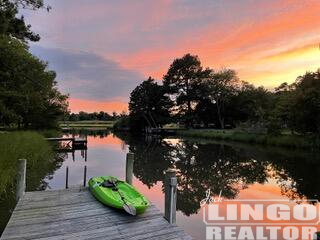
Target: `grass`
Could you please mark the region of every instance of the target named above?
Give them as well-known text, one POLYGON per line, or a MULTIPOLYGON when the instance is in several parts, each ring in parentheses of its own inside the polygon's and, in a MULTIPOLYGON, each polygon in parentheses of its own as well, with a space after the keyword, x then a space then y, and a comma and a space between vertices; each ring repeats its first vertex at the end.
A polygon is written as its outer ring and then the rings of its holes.
POLYGON ((223 140, 228 141, 233 141, 250 143, 267 145, 284 147, 293 148, 316 148, 320 147, 319 139, 309 136, 305 136, 286 134, 279 135, 257 134, 242 132, 234 130, 218 130, 193 129, 189 130, 178 130, 177 135, 181 136, 198 138, 211 139, 223 140))
POLYGON ((115 121, 99 121, 96 120, 92 121, 66 121, 62 122, 59 124, 61 128, 113 128, 115 121))
POLYGON ((15 180, 17 173, 17 163, 18 159, 27 159, 27 174, 31 174, 32 171, 28 173, 29 169, 45 169, 49 165, 48 160, 53 158, 53 152, 51 147, 48 142, 44 139, 43 135, 36 132, 28 131, 17 131, 13 132, 0 132, 0 137, 0 196, 5 194, 13 189, 15 185, 15 180))

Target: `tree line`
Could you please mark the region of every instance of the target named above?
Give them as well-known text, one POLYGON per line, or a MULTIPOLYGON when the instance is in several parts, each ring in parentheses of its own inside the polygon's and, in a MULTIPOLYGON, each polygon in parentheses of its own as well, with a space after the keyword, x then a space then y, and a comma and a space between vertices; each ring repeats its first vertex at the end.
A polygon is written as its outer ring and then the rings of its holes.
POLYGON ((50 7, 45 5, 42 0, 0 0, 0 124, 3 126, 11 126, 39 128, 55 127, 59 119, 61 119, 68 109, 67 95, 60 93, 57 87, 56 77, 56 73, 48 69, 48 64, 30 53, 28 45, 29 41, 35 42, 40 40, 40 36, 31 31, 31 26, 25 23, 24 17, 19 15, 19 10, 23 8, 33 10, 44 8, 50 11, 50 7))
POLYGON ((88 113, 88 112, 81 111, 78 113, 69 113, 65 115, 64 120, 67 121, 89 121, 87 120, 94 121, 114 121, 120 119, 120 118, 125 116, 125 113, 118 114, 115 112, 114 112, 111 114, 108 113, 103 111, 97 112, 88 113))
POLYGON ((320 134, 320 70, 313 72, 308 72, 298 77, 293 84, 283 83, 271 91, 262 86, 257 87, 247 82, 241 81, 234 70, 230 69, 215 70, 203 67, 198 56, 187 54, 181 58, 175 59, 164 76, 161 84, 150 77, 144 81, 131 92, 129 106, 129 116, 126 121, 132 130, 140 131, 146 127, 160 127, 169 123, 178 123, 188 127, 210 127, 222 129, 238 127, 240 126, 253 131, 276 134, 286 129, 293 133, 312 134, 320 134))

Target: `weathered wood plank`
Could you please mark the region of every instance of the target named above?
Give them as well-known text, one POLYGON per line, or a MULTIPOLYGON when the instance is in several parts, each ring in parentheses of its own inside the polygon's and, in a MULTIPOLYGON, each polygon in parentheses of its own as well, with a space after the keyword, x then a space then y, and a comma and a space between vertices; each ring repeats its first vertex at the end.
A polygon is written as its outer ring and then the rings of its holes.
POLYGON ((38 192, 27 192, 20 200, 2 236, 1 240, 40 239, 45 239, 49 240, 56 239, 111 239, 115 240, 130 239, 136 240, 145 239, 191 239, 191 237, 185 234, 182 229, 174 225, 170 225, 163 217, 159 210, 153 205, 143 214, 135 217, 129 216, 124 212, 115 210, 104 206, 94 199, 87 188, 81 189, 72 188, 67 190, 61 190, 38 192))

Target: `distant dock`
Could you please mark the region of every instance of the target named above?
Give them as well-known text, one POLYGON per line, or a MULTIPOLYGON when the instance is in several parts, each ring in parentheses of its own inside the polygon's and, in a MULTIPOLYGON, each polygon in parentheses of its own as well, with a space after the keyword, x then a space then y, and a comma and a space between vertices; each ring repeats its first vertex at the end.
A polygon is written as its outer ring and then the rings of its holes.
POLYGON ((72 149, 87 149, 87 140, 86 136, 85 138, 67 137, 59 137, 55 138, 46 138, 47 141, 58 142, 66 142, 68 147, 69 146, 72 149))

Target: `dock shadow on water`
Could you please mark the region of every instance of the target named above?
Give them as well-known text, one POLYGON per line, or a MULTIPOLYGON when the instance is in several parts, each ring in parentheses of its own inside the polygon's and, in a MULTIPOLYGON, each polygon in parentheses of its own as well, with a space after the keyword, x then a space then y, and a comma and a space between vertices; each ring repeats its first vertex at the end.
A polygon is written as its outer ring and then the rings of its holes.
MULTIPOLYGON (((205 196, 206 190, 210 189, 213 194, 219 194, 222 189, 222 197, 230 199, 252 197, 263 198, 269 195, 273 197, 296 200, 303 199, 319 199, 320 179, 317 175, 320 170, 320 158, 318 153, 241 144, 214 142, 192 139, 141 137, 113 133, 101 131, 86 131, 67 133, 63 134, 88 135, 88 158, 86 163, 77 153, 54 151, 48 148, 39 149, 39 145, 31 150, 27 147, 18 154, 3 154, 0 158, 0 213, 1 218, 0 227, 1 234, 15 205, 14 182, 16 162, 13 158, 28 158, 27 181, 27 191, 54 189, 65 187, 65 167, 70 166, 70 185, 83 184, 83 167, 88 167, 87 179, 93 176, 102 175, 114 175, 124 179, 125 167, 125 155, 129 150, 135 154, 133 171, 134 175, 133 184, 163 211, 163 189, 164 172, 169 168, 176 168, 178 177, 177 223, 196 239, 205 239, 205 226, 202 221, 201 209, 199 203, 205 196)), ((9 145, 4 149, 1 145, 8 144, 0 141, 1 150, 5 150, 9 145)))

